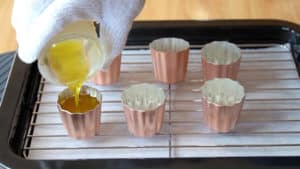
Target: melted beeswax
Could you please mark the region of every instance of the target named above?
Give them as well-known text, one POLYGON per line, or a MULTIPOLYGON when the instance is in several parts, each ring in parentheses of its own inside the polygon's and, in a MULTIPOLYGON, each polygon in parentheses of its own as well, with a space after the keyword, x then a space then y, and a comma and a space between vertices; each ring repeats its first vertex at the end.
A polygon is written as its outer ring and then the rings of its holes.
POLYGON ((63 109, 66 110, 67 110, 72 113, 83 113, 93 109, 99 104, 98 100, 94 97, 87 95, 80 95, 79 98, 79 103, 77 107, 75 101, 74 97, 66 98, 68 99, 64 100, 60 103, 63 109))

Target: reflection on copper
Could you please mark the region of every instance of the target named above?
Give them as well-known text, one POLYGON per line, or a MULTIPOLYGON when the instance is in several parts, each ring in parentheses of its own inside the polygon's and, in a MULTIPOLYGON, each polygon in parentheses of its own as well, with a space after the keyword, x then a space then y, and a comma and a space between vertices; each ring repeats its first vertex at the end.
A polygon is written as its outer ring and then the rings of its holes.
POLYGON ((204 81, 210 80, 218 77, 219 78, 230 78, 234 80, 236 80, 239 71, 241 59, 238 59, 237 61, 230 64, 226 64, 226 65, 210 63, 204 58, 206 57, 201 57, 202 64, 202 68, 203 76, 204 81))
POLYGON ((63 90, 58 96, 57 105, 62 121, 67 132, 70 137, 78 139, 83 139, 88 138, 94 136, 98 134, 100 129, 101 107, 102 96, 100 92, 96 89, 85 86, 83 86, 80 93, 81 94, 89 95, 96 98, 98 100, 99 104, 93 109, 87 112, 73 113, 69 112, 68 110, 64 110, 61 106, 62 101, 70 97, 74 96, 72 92, 68 89, 63 90))
POLYGON ((231 106, 221 106, 213 103, 209 103, 205 97, 202 97, 202 106, 204 121, 209 128, 214 130, 216 132, 221 133, 225 133, 230 131, 234 129, 236 125, 240 115, 245 97, 241 100, 242 101, 231 106))
MULTIPOLYGON (((163 38, 161 39, 169 39, 174 40, 170 43, 175 46, 180 46, 180 45, 184 46, 180 50, 176 51, 168 50, 169 49, 162 50, 158 49, 152 45, 154 41, 150 44, 151 53, 154 72, 154 77, 159 81, 164 82, 162 83, 173 84, 179 82, 184 81, 186 75, 188 62, 189 54, 189 46, 188 42, 184 41, 183 39, 171 38, 163 38)), ((169 44, 161 44, 166 46, 169 44)), ((158 39, 157 41, 162 40, 158 39)))
POLYGON ((156 108, 152 110, 144 111, 135 110, 126 105, 123 105, 129 131, 135 136, 142 137, 150 137, 160 132, 161 127, 162 127, 165 109, 165 101, 163 104, 156 108))
POLYGON ((108 85, 113 84, 113 83, 118 81, 120 76, 121 57, 121 56, 121 54, 115 58, 107 70, 103 71, 100 71, 96 73, 96 74, 90 81, 100 85, 108 85))

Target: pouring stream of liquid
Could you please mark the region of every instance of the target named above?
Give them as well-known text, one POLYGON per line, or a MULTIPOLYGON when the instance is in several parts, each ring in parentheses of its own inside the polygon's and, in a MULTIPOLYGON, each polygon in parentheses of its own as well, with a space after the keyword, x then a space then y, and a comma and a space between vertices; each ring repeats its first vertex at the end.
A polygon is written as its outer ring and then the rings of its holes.
POLYGON ((48 61, 54 73, 58 78, 61 83, 69 87, 69 88, 74 94, 76 111, 78 109, 80 90, 83 82, 87 80, 90 67, 88 60, 85 53, 84 44, 84 40, 80 39, 72 39, 56 43, 52 45, 48 52, 48 61))

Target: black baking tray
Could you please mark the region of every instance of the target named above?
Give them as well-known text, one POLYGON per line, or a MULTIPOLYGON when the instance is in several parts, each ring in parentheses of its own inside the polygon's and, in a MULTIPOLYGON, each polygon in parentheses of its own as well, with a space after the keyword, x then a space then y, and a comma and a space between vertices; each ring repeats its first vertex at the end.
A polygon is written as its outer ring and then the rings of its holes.
POLYGON ((15 52, 9 52, 0 55, 0 104, 1 106, 2 99, 4 92, 5 87, 6 89, 6 84, 10 69, 14 59, 15 52))
MULTIPOLYGON (((36 99, 41 76, 38 71, 36 62, 29 65, 22 63, 18 58, 14 52, 9 54, 15 58, 13 62, 7 79, 0 109, 0 168, 27 169, 54 168, 65 169, 88 168, 86 169, 99 168, 105 169, 109 168, 130 169, 157 168, 179 169, 186 168, 192 169, 197 168, 213 169, 226 168, 244 168, 268 169, 283 168, 287 169, 296 168, 300 168, 300 157, 238 157, 216 158, 183 158, 161 159, 114 159, 72 160, 28 160, 22 157, 22 150, 25 138, 32 114, 33 107, 36 99)), ((214 40, 225 40, 240 44, 250 44, 255 43, 259 44, 270 43, 284 44, 289 43, 291 47, 298 73, 300 72, 299 65, 300 57, 300 26, 286 21, 274 20, 216 20, 212 21, 157 21, 135 22, 128 38, 127 46, 144 45, 148 45, 152 40, 162 37, 180 37, 186 39, 192 44, 204 44, 214 40)))

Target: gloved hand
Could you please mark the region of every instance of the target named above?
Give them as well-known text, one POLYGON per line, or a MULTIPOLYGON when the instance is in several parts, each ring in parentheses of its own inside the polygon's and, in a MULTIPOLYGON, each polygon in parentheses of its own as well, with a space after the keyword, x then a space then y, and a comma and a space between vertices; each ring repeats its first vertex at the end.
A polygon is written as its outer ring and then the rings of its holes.
POLYGON ((40 55, 40 53, 47 43, 53 37, 67 25, 76 21, 85 20, 95 21, 100 24, 100 40, 104 46, 104 52, 107 59, 104 63, 104 68, 109 66, 114 57, 120 54, 126 42, 129 30, 130 30, 134 19, 139 13, 143 7, 144 3, 144 0, 25 0, 15 0, 13 10, 12 23, 16 31, 17 41, 19 46, 18 51, 21 60, 27 63, 33 63, 40 55))

